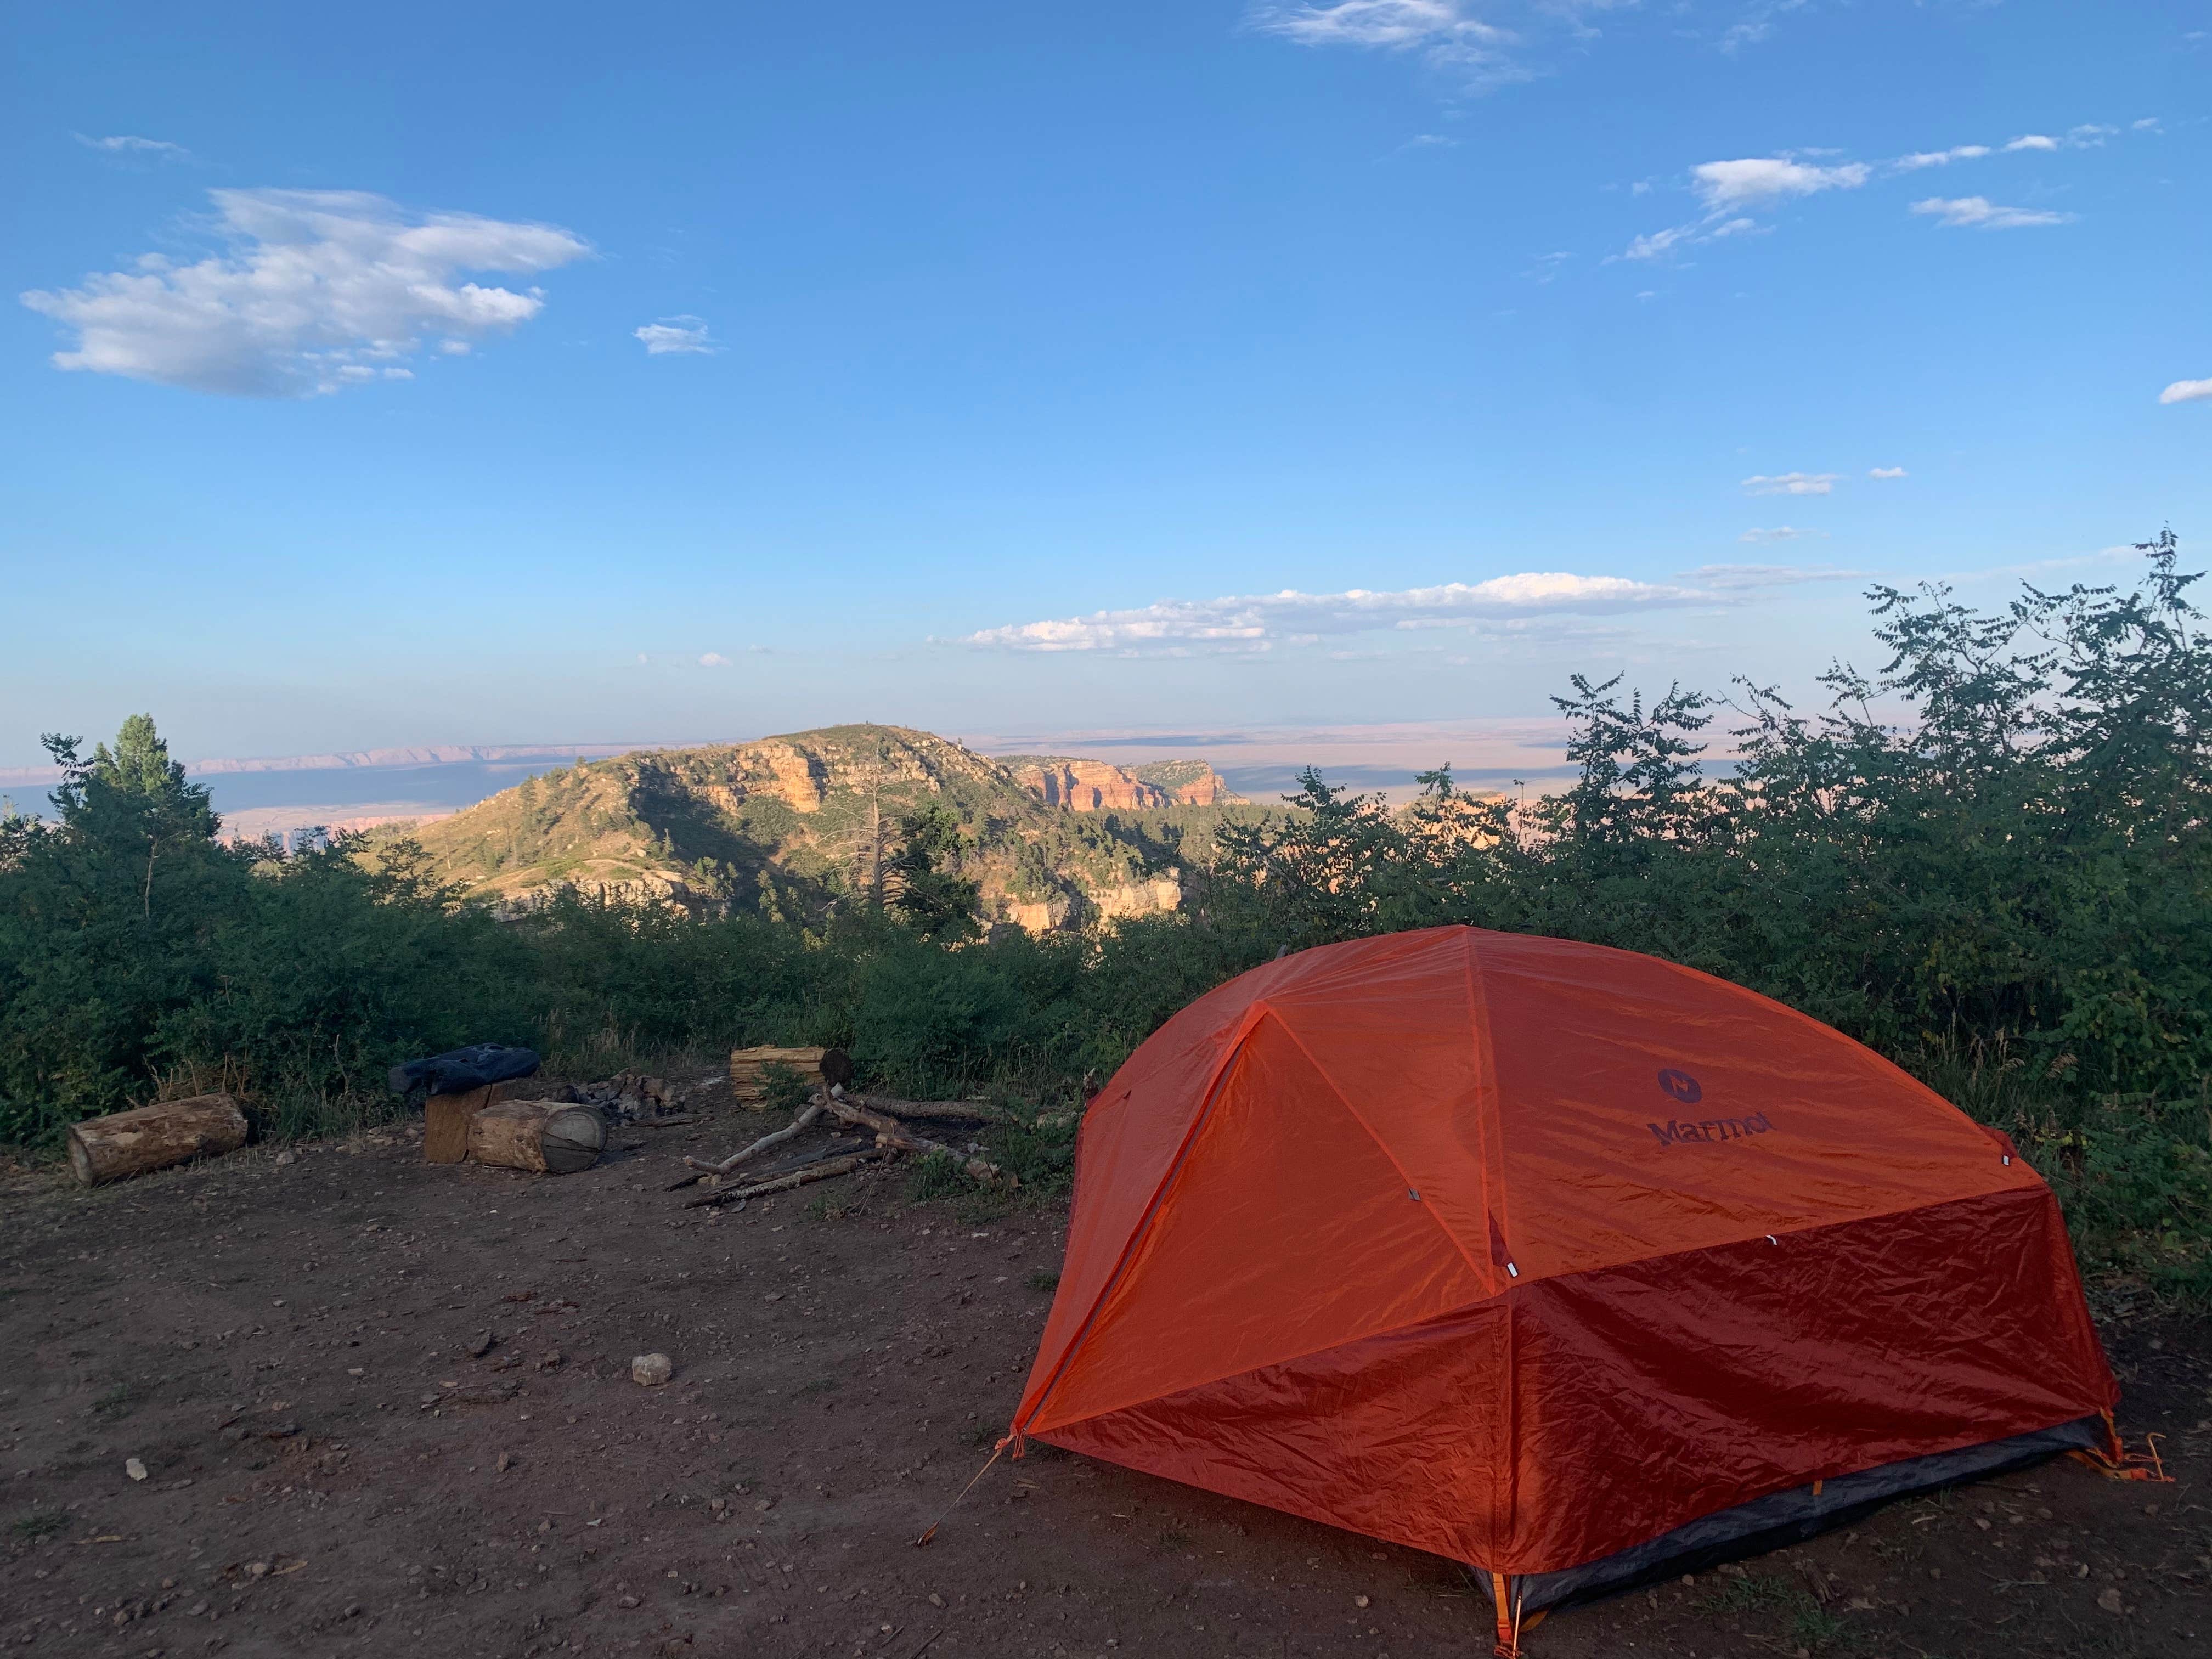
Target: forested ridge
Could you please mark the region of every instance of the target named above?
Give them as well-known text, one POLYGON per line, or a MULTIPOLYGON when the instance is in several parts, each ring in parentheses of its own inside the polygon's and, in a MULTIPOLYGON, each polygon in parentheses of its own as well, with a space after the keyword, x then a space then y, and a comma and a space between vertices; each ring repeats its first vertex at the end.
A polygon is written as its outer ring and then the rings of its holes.
POLYGON ((563 892, 504 918, 434 879, 418 848, 344 838, 294 854, 222 844, 215 814, 143 716, 86 757, 78 741, 54 736, 56 821, 0 821, 0 1139, 44 1147, 75 1117, 221 1081, 243 1093, 273 1133, 306 1132, 387 1109, 381 1073, 396 1059, 477 1039, 530 1042, 574 1070, 753 1041, 837 1042, 883 1087, 911 1093, 988 1091, 1033 1104, 1070 1098, 1192 996, 1286 948, 1449 921, 1581 939, 1663 956, 1774 996, 1866 1042, 2013 1136, 2065 1197, 2079 1246, 2094 1267, 2196 1296, 2212 1292, 2212 648, 2171 532, 2146 545, 2133 582, 2021 591, 1997 609, 1974 609, 1940 586, 1869 592, 1880 667, 1832 666, 1809 706, 1760 684, 1639 693, 1577 678, 1560 698, 1577 775, 1553 796, 1468 794, 1440 769, 1402 810, 1307 776, 1291 811, 1220 826, 1206 851, 1181 851, 1184 909, 1052 937, 986 925, 958 866, 963 823, 943 807, 905 814, 878 888, 804 915, 710 915, 563 892))

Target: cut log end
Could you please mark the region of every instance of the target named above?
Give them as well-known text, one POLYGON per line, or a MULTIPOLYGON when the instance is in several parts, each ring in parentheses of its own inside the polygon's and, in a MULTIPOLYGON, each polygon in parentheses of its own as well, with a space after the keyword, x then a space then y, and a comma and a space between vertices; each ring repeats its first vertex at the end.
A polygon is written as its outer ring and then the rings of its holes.
POLYGON ((597 1111, 557 1102, 508 1101, 494 1103, 476 1113, 468 1124, 467 1153, 472 1162, 550 1174, 574 1173, 593 1165, 605 1148, 605 1127, 597 1111))

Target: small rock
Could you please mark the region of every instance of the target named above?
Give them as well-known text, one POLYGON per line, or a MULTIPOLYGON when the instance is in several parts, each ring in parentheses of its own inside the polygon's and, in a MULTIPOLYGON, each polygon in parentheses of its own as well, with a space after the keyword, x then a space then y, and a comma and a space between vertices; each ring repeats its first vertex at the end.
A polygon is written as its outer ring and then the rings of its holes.
POLYGON ((252 1577, 259 1578, 266 1576, 270 1570, 269 1564, 265 1562, 253 1562, 247 1565, 246 1571, 252 1577))
POLYGON ((362 1377, 365 1373, 365 1368, 360 1367, 347 1368, 347 1376, 354 1377, 362 1377))
POLYGON ((633 1358, 631 1374, 634 1382, 644 1386, 657 1387, 667 1383, 672 1376, 672 1362, 665 1354, 650 1353, 633 1358))
POLYGON ((929 1595, 927 1599, 931 1605, 942 1609, 945 1605, 940 1595, 933 1591, 929 1595))
POLYGON ((2096 1604, 2103 1610, 2117 1614, 2124 1613, 2124 1609, 2121 1593, 2117 1587, 2109 1587, 2096 1597, 2096 1604))
POLYGON ((495 1472, 504 1474, 513 1466, 514 1460, 510 1453, 503 1451, 498 1455, 495 1465, 495 1472))
POLYGON ((773 1507, 773 1499, 763 1498, 756 1501, 754 1506, 757 1512, 766 1513, 773 1507))
POLYGON ((1365 1595, 1359 1595, 1355 1597, 1355 1607, 1364 1609, 1370 1606, 1370 1598, 1365 1595))
POLYGON ((637 1596, 626 1595, 618 1598, 617 1605, 620 1607, 627 1609, 637 1607, 640 1604, 637 1596))
POLYGON ((274 1162, 277 1167, 287 1167, 295 1161, 295 1155, 292 1151, 288 1150, 278 1152, 274 1162))
POLYGON ((126 1459, 125 1471, 129 1479, 135 1482, 142 1482, 148 1479, 148 1469, 141 1459, 135 1456, 126 1459))
POLYGON ((471 1346, 470 1353, 472 1358, 480 1358, 489 1352, 495 1343, 494 1333, 488 1329, 479 1334, 471 1346))

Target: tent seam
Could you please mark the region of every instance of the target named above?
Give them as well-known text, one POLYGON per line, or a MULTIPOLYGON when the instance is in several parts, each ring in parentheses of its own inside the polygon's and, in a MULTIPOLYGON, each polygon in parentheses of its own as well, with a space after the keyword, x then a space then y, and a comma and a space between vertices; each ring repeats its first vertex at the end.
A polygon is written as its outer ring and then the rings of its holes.
MULTIPOLYGON (((1409 1193, 1417 1191, 1416 1183, 1387 1144, 1310 1050, 1290 1023, 1278 1015, 1275 1021, 1350 1115, 1389 1163, 1409 1193)), ((1486 1300, 1499 1293, 1494 1273, 1486 1271, 1464 1243, 1438 1215, 1433 1205, 1423 1201, 1422 1207, 1430 1216, 1432 1223, 1462 1258, 1478 1281, 1491 1287, 1486 1300)))

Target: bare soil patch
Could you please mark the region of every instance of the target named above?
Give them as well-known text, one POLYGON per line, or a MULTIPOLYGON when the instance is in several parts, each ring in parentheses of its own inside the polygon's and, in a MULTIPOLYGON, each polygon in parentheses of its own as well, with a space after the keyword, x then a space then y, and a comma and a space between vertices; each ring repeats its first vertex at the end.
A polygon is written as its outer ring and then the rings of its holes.
MULTIPOLYGON (((879 1170, 760 1200, 720 1219, 669 1190, 683 1152, 721 1156, 769 1127, 762 1115, 725 1110, 685 1128, 622 1132, 598 1169, 562 1178, 422 1163, 404 1131, 282 1153, 269 1147, 85 1194, 42 1170, 7 1178, 0 1323, 0 1646, 33 1654, 801 1655, 1079 1656, 1486 1654, 1488 1601, 1452 1563, 1044 1449, 994 1468, 924 1550, 910 1542, 981 1467, 1017 1399, 1060 1261, 1065 1214, 1045 1208, 973 1225, 945 1204, 908 1205, 903 1170, 879 1170), (653 1389, 629 1380, 634 1354, 669 1354, 675 1381, 653 1389)), ((2195 1656, 2212 1648, 2212 1337, 2204 1323, 2104 1309, 2130 1435, 2160 1430, 2173 1486, 2116 1483, 2060 1462, 1894 1506, 1802 1548, 1554 1615, 1527 1643, 1535 1659, 1634 1655, 2195 1656)))

